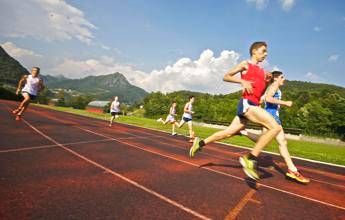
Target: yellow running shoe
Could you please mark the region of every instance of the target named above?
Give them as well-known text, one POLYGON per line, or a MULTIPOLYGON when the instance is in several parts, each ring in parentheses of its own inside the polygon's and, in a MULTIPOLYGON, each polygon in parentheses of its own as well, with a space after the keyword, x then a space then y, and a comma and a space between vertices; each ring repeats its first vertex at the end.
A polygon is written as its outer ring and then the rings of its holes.
POLYGON ((257 162, 254 160, 250 160, 248 157, 248 155, 244 155, 239 158, 239 161, 243 168, 243 170, 248 177, 255 180, 259 180, 260 178, 257 172, 257 162))
POLYGON ((192 147, 190 148, 189 155, 192 159, 198 151, 201 151, 201 146, 200 148, 199 143, 200 139, 197 137, 195 137, 193 143, 192 147))
POLYGON ((288 170, 288 173, 287 171, 286 176, 299 182, 302 183, 306 184, 310 182, 310 179, 309 179, 305 177, 298 171, 294 172, 295 171, 288 170))

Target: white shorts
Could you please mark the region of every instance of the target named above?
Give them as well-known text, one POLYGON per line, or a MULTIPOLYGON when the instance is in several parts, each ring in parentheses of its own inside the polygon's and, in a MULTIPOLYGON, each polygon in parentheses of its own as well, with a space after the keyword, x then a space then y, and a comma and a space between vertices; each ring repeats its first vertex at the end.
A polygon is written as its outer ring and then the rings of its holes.
POLYGON ((168 122, 173 123, 176 121, 174 117, 175 116, 169 115, 168 114, 166 121, 170 121, 168 122))

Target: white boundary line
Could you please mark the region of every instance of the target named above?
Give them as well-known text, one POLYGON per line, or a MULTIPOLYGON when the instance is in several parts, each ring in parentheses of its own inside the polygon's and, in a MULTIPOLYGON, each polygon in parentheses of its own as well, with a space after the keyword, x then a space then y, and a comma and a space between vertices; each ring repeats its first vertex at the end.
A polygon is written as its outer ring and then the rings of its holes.
MULTIPOLYGON (((245 179, 240 177, 216 170, 206 167, 200 167, 200 165, 187 161, 175 158, 171 156, 160 153, 152 150, 146 149, 141 147, 124 141, 118 140, 116 138, 112 138, 112 140, 113 139, 118 142, 135 148, 161 156, 167 158, 187 164, 203 169, 213 172, 228 176, 242 181, 246 181, 245 179)), ((264 184, 260 183, 256 183, 259 185, 263 187, 271 189, 277 191, 301 198, 318 203, 328 206, 334 207, 345 211, 345 207, 340 206, 325 202, 315 199, 304 196, 291 192, 281 189, 264 184)), ((87 132, 92 133, 106 138, 110 138, 112 137, 109 137, 105 135, 79 127, 76 127, 87 132)))
MULTIPOLYGON (((146 149, 140 147, 114 138, 85 129, 78 127, 76 127, 82 130, 107 138, 111 139, 116 141, 136 148, 145 151, 162 156, 177 161, 210 171, 234 178, 245 182, 245 179, 243 178, 226 173, 206 167, 200 167, 200 165, 183 160, 178 159, 164 154, 146 149)), ((22 119, 26 124, 38 133, 67 151, 92 164, 126 181, 128 180, 134 182, 130 184, 136 185, 134 183, 138 184, 139 189, 141 185, 101 165, 83 156, 68 148, 57 142, 34 127, 28 122, 26 120, 22 119)), ((301 198, 325 205, 343 210, 345 210, 345 207, 340 206, 325 202, 315 199, 307 197, 294 193, 274 187, 260 183, 256 183, 259 185, 266 188, 281 192, 301 198)), ((150 193, 146 187, 142 186, 142 189, 150 193)), ((168 200, 161 199, 171 204, 169 201, 169 199, 161 195, 168 200)), ((190 210, 190 211, 194 212, 194 211, 181 205, 185 208, 190 210)), ((179 205, 173 205, 178 207, 182 209, 179 205)), ((143 127, 141 128, 148 129, 143 127)), ((160 197, 154 194, 153 195, 160 197)), ((183 209, 184 210, 188 212, 187 210, 183 209)), ((130 125, 134 127, 136 126, 130 125)), ((207 219, 207 217, 203 216, 207 219)), ((159 195, 161 194, 156 193, 159 195)), ((202 215, 198 213, 197 214, 202 215)))
POLYGON ((44 137, 57 145, 61 148, 65 150, 83 160, 109 173, 119 178, 148 193, 160 199, 161 200, 166 202, 192 215, 201 219, 207 220, 211 219, 175 201, 144 186, 118 173, 96 162, 91 160, 80 154, 70 149, 59 143, 36 128, 24 119, 22 119, 22 121, 35 131, 44 137))
MULTIPOLYGON (((41 149, 45 149, 57 147, 60 145, 52 144, 50 145, 45 145, 30 147, 22 147, 24 146, 14 148, 12 149, 0 150, 0 154, 6 153, 17 152, 35 150, 41 149)), ((62 145, 66 145, 70 146, 73 145, 82 144, 97 143, 104 142, 115 141, 112 139, 106 138, 108 139, 104 139, 88 141, 73 142, 61 143, 62 145)), ((148 139, 148 137, 136 136, 132 137, 130 137, 116 138, 121 140, 136 139, 148 139)))
MULTIPOLYGON (((295 156, 291 156, 292 158, 310 162, 315 163, 321 164, 338 167, 345 168, 345 165, 342 165, 331 163, 315 160, 303 158, 295 156)), ((149 128, 137 125, 127 124, 122 122, 116 121, 115 124, 117 123, 120 124, 135 127, 139 127, 144 129, 151 130, 164 133, 170 134, 170 132, 165 131, 152 128, 149 128)), ((216 142, 216 143, 229 146, 232 147, 240 148, 250 150, 252 150, 252 148, 242 146, 234 144, 230 144, 222 142, 216 142)), ((84 116, 84 115, 75 114, 70 112, 66 112, 53 109, 50 109, 50 110, 67 113, 78 116, 82 117, 91 118, 96 120, 103 121, 102 119, 84 116)), ((278 153, 267 151, 264 150, 260 152, 262 152, 279 156, 281 155, 278 153)), ((39 106, 35 106, 40 108, 47 109, 39 106)), ((160 136, 158 135, 157 135, 155 136, 160 136)))
MULTIPOLYGON (((53 144, 51 145, 45 145, 30 147, 19 147, 12 149, 0 150, 0 154, 3 153, 17 152, 24 151, 34 150, 39 149, 43 149, 56 147, 59 145, 53 144)), ((114 141, 108 138, 106 139, 104 139, 89 141, 71 142, 67 143, 61 143, 64 145, 74 145, 78 144, 95 143, 99 142, 114 141)))

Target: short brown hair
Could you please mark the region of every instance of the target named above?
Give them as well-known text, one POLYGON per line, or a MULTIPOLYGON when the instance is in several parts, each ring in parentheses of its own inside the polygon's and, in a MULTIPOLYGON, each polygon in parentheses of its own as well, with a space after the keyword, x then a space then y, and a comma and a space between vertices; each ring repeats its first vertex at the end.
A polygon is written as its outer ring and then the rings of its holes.
POLYGON ((39 74, 40 71, 40 68, 36 66, 32 67, 32 68, 37 70, 39 74))
POLYGON ((252 55, 253 50, 260 48, 262 46, 266 46, 267 48, 267 43, 262 41, 258 42, 254 42, 250 47, 250 51, 249 49, 250 55, 251 57, 252 55))

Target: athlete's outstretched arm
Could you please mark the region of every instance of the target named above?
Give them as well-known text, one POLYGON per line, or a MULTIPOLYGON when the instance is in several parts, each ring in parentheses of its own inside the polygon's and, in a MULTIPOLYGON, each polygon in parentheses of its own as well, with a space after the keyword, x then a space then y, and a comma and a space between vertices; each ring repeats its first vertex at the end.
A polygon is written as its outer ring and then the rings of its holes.
POLYGON ((233 68, 224 75, 223 80, 227 82, 230 82, 237 83, 241 84, 244 90, 251 94, 252 92, 252 87, 251 82, 244 80, 240 78, 235 77, 236 74, 240 73, 244 74, 242 72, 248 69, 248 62, 246 61, 242 61, 242 62, 233 68))
POLYGON ((265 97, 265 101, 269 103, 281 105, 285 105, 286 106, 291 107, 292 103, 292 101, 285 101, 277 99, 273 97, 276 92, 277 91, 279 87, 277 83, 272 83, 272 84, 269 89, 265 97))
POLYGON ((25 75, 23 76, 22 77, 18 83, 17 90, 16 91, 17 96, 18 95, 22 87, 25 85, 27 77, 29 76, 25 75))

